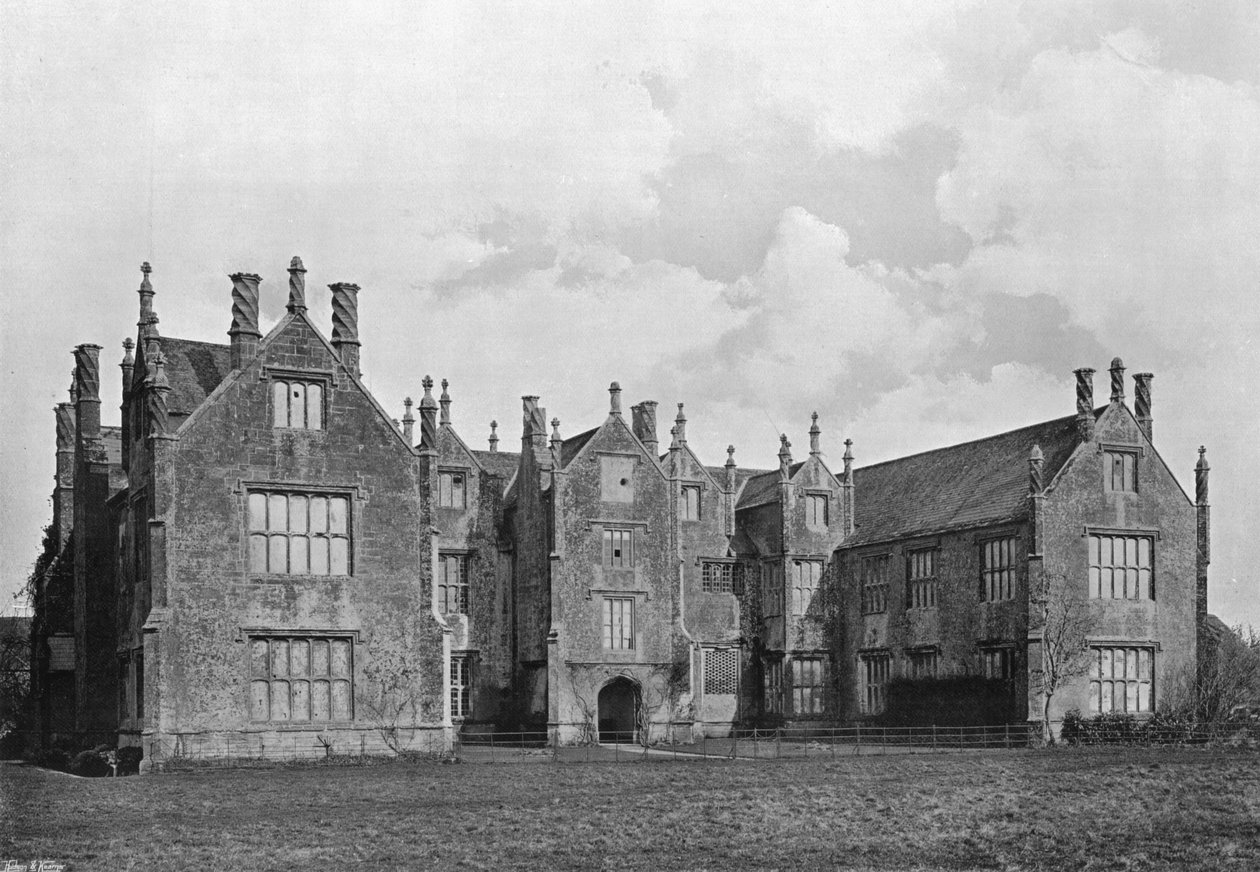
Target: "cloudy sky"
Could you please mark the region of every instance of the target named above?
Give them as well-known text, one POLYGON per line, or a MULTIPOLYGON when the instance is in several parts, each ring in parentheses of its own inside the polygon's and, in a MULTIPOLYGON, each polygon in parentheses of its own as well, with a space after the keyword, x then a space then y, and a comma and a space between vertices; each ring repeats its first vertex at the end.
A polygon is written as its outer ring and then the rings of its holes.
MULTIPOLYGON (((609 380, 620 380, 629 401, 686 402, 690 443, 715 464, 733 442, 741 465, 773 465, 780 429, 805 453, 810 411, 819 411, 825 447, 836 466, 847 435, 865 464, 1074 412, 1073 367, 1105 369, 1116 354, 1134 371, 1154 370, 1156 445, 1186 487, 1199 446, 1206 443, 1213 471, 1212 609, 1229 622, 1260 622, 1260 588, 1247 556, 1260 521, 1251 483, 1260 480, 1257 415, 1260 242, 1260 9, 1253 0, 1012 3, 685 3, 591 4, 388 2, 220 3, 203 12, 177 4, 43 1, 7 5, 0 54, 5 123, 0 131, 1 442, 6 496, 0 510, 0 593, 6 603, 27 574, 49 515, 53 468, 53 404, 65 398, 74 343, 103 344, 105 423, 116 423, 122 337, 134 334, 140 261, 151 260, 163 334, 226 343, 232 271, 261 273, 265 328, 282 314, 288 258, 302 255, 312 289, 343 279, 358 282, 366 381, 397 414, 425 373, 451 379, 456 427, 476 445, 497 417, 508 448, 520 435, 520 394, 537 393, 568 435, 603 420, 609 380)), ((329 323, 328 292, 314 292, 313 317, 329 323)))

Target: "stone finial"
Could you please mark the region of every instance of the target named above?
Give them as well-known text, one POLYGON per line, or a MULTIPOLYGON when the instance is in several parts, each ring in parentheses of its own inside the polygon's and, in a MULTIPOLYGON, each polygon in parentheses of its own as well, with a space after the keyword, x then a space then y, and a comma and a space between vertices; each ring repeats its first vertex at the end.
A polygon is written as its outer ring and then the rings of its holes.
POLYGON ((497 420, 492 420, 490 424, 489 447, 489 451, 493 453, 497 452, 498 448, 499 437, 497 435, 497 420))
POLYGON ((684 413, 684 404, 680 402, 676 405, 678 410, 676 416, 674 429, 677 431, 676 439, 680 445, 687 445, 686 429, 687 419, 684 413))
POLYGON ((560 422, 558 416, 551 419, 552 431, 550 438, 550 446, 553 451, 559 451, 562 445, 563 441, 559 428, 560 422))
POLYGON ((288 268, 289 278, 289 295, 286 308, 290 313, 303 312, 307 309, 305 298, 305 276, 306 270, 300 257, 294 255, 288 268))
POLYGON ((854 457, 852 450, 853 440, 846 438, 844 441, 845 449, 843 460, 844 467, 843 474, 845 480, 851 483, 853 475, 853 467, 854 457))
POLYGON ((1083 441, 1093 440, 1094 431, 1093 392, 1093 377, 1096 371, 1091 368, 1081 368, 1074 371, 1076 376, 1076 398, 1077 414, 1076 419, 1078 434, 1083 441))
POLYGON ((422 449, 437 452, 437 403, 432 394, 434 381, 427 373, 422 380, 424 394, 419 404, 420 411, 421 433, 420 445, 422 449))
POLYGON ((123 339, 122 345, 124 352, 124 357, 120 363, 120 367, 122 372, 122 391, 125 398, 130 392, 135 360, 133 354, 135 343, 129 336, 123 339))
POLYGON ((786 481, 790 476, 790 466, 793 461, 792 456, 790 451, 791 445, 786 434, 780 434, 780 440, 781 444, 778 454, 780 465, 780 470, 782 478, 786 481))
POLYGON ((736 465, 734 458, 735 448, 733 445, 728 445, 727 452, 727 458, 724 466, 734 468, 736 465))
POLYGON ((414 424, 415 418, 412 412, 413 404, 413 399, 408 395, 404 400, 404 414, 402 420, 402 432, 409 446, 413 444, 414 424))
POLYGON ((1029 488, 1031 494, 1041 494, 1044 489, 1043 473, 1044 465, 1044 455, 1038 444, 1034 444, 1029 453, 1029 488))
POLYGON ((815 410, 811 415, 811 426, 809 431, 810 441, 810 456, 815 457, 820 456, 820 429, 818 426, 818 414, 815 410))
POLYGON ((1195 468, 1196 492, 1196 506, 1207 506, 1209 501, 1209 475, 1210 467, 1206 458, 1206 447, 1201 445, 1198 451, 1199 456, 1195 468))
POLYGON ((1153 373, 1146 372, 1134 374, 1135 391, 1134 410, 1137 421, 1148 441, 1153 440, 1153 428, 1151 383, 1154 377, 1153 373))
POLYGON ((617 416, 621 416, 621 388, 618 382, 615 381, 610 384, 609 390, 610 396, 610 415, 617 416))
POLYGON ((676 426, 670 428, 671 444, 670 442, 669 451, 674 452, 680 450, 680 444, 678 438, 678 431, 676 426))
POLYGON ((361 288, 354 283, 338 282, 328 286, 332 292, 332 332, 331 343, 336 350, 343 364, 357 377, 360 373, 360 344, 358 326, 358 294, 361 288))
POLYGON ((1125 397, 1124 376, 1125 368, 1122 360, 1119 356, 1112 360, 1110 368, 1111 384, 1111 390, 1110 401, 1113 403, 1120 402, 1124 402, 1125 397))
POLYGON ((137 324, 142 338, 146 338, 146 331, 151 323, 157 323, 153 307, 154 290, 149 278, 152 271, 151 265, 147 261, 141 264, 142 279, 138 290, 139 298, 139 316, 137 324))
POLYGON ((78 399, 77 378, 77 372, 75 368, 72 368, 70 384, 68 389, 69 403, 72 405, 76 404, 78 399))
POLYGON ((440 396, 440 424, 447 425, 451 424, 450 415, 450 411, 451 399, 448 392, 449 382, 444 378, 441 382, 442 392, 440 396))

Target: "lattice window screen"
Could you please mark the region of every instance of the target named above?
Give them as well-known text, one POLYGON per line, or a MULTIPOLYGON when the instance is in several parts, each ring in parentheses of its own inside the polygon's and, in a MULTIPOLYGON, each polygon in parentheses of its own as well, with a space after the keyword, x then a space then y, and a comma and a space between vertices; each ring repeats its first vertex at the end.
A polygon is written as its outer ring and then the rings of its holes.
POLYGON ((738 689, 739 658, 737 649, 705 649, 705 694, 736 694, 738 689))

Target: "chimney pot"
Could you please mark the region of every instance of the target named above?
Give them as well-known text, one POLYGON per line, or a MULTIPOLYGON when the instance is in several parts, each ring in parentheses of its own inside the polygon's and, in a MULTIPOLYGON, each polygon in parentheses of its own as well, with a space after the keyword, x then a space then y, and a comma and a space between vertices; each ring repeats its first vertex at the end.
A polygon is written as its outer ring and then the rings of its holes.
POLYGON ((289 275, 289 296, 286 309, 291 313, 305 312, 307 308, 305 300, 305 276, 306 270, 300 257, 294 256, 291 261, 288 271, 289 275))
POLYGON ((228 332, 231 338, 230 357, 230 365, 235 370, 243 369, 245 365, 257 355, 261 338, 259 326, 259 286, 261 279, 258 275, 250 273, 234 273, 229 277, 232 282, 232 325, 228 332))
POLYGON ((1124 377, 1125 368, 1121 358, 1117 357, 1112 360, 1110 369, 1111 381, 1111 393, 1110 400, 1114 403, 1118 402, 1123 403, 1125 398, 1124 377))
POLYGON ((621 388, 618 382, 615 381, 610 384, 609 390, 610 396, 610 415, 617 416, 621 416, 621 388))
POLYGON ((675 428, 677 432, 677 440, 680 445, 684 445, 687 443, 686 430, 687 419, 684 413, 684 403, 677 403, 678 410, 675 422, 675 428))
POLYGON ((658 449, 657 426, 656 411, 658 403, 654 401, 648 400, 631 407, 632 415, 632 428, 635 436, 643 442, 648 451, 653 457, 657 457, 658 449))
POLYGON ((818 425, 818 414, 815 410, 811 416, 811 426, 809 431, 810 441, 810 455, 816 457, 820 455, 820 429, 818 425))
POLYGON ((1135 386, 1135 399, 1134 404, 1135 416, 1142 431, 1148 441, 1153 441, 1153 429, 1151 383, 1154 377, 1152 373, 1146 372, 1133 375, 1135 386))
POLYGON ((498 448, 499 437, 497 435, 497 420, 492 420, 490 424, 489 447, 489 451, 493 453, 497 452, 498 448))
POLYGON ((333 326, 331 343, 336 350, 342 362, 353 375, 360 376, 360 348, 358 314, 358 294, 361 288, 356 284, 345 282, 338 282, 328 286, 332 292, 332 322, 333 326))
POLYGON ((1093 388, 1093 377, 1096 371, 1091 368, 1081 368, 1076 370, 1077 427, 1079 437, 1084 441, 1092 440, 1094 435, 1093 388))

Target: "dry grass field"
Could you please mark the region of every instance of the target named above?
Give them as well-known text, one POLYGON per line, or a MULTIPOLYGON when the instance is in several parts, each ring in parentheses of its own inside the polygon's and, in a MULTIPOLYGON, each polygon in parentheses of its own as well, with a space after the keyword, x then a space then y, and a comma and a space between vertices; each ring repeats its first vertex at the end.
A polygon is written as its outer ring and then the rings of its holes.
POLYGON ((593 870, 1042 869, 1260 869, 1260 758, 1250 752, 1064 749, 925 756, 856 757, 833 761, 651 761, 615 764, 459 765, 417 764, 197 771, 140 778, 86 780, 13 764, 0 767, 0 861, 54 859, 72 870, 582 869, 593 870))

